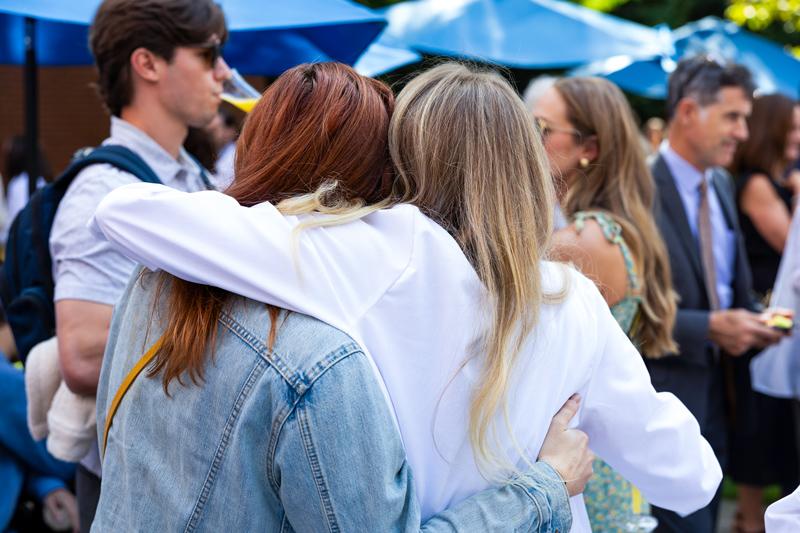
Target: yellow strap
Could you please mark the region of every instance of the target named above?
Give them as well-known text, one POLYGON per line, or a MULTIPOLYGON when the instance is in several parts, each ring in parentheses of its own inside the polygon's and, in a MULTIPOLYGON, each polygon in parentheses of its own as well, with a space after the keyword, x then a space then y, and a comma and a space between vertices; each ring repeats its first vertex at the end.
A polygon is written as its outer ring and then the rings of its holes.
POLYGON ((102 450, 103 456, 105 451, 109 432, 113 419, 121 401, 132 384, 141 372, 152 360, 162 345, 164 337, 162 335, 141 358, 128 373, 119 387, 116 393, 106 417, 103 437, 102 450))
POLYGON ((639 490, 634 486, 632 486, 632 509, 634 514, 642 514, 643 503, 643 499, 641 494, 639 490))

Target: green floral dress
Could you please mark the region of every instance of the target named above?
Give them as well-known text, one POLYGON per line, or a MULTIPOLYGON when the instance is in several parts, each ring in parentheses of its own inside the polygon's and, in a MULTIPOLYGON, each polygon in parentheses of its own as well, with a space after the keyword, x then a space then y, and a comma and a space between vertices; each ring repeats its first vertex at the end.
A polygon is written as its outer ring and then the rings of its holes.
MULTIPOLYGON (((603 461, 597 458, 593 464, 594 475, 585 488, 584 498, 593 533, 611 533, 624 532, 626 522, 633 513, 649 513, 649 506, 642 500, 638 490, 603 461)), ((608 241, 619 246, 624 259, 628 278, 628 288, 626 296, 610 308, 612 314, 623 330, 630 335, 639 314, 641 300, 639 279, 634 262, 629 249, 621 234, 621 227, 607 213, 599 211, 583 211, 575 214, 573 221, 576 232, 581 233, 587 219, 593 219, 598 223, 608 241)))

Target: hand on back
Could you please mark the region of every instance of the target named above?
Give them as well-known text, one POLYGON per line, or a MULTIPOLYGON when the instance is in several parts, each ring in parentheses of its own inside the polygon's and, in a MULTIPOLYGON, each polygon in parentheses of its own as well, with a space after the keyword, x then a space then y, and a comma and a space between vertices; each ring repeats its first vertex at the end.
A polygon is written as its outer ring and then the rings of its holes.
POLYGON ((557 471, 566 485, 567 490, 570 496, 582 493, 588 481, 593 474, 592 465, 594 454, 588 449, 589 440, 587 434, 577 429, 572 429, 567 426, 577 412, 580 404, 580 397, 576 394, 571 396, 553 418, 540 451, 539 460, 546 462, 557 471))

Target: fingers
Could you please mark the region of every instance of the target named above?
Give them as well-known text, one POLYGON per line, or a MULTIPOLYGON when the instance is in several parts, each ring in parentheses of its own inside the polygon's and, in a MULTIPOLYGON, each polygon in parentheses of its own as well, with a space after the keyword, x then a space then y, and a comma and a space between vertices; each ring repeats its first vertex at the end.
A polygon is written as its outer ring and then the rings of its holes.
POLYGON ((573 394, 559 410, 554 416, 551 424, 551 428, 555 426, 561 429, 566 429, 569 423, 578 411, 580 404, 580 396, 577 394, 573 394))
POLYGON ((770 307, 765 310, 762 314, 767 316, 767 317, 775 315, 783 316, 789 318, 794 318, 794 312, 792 309, 779 307, 770 307))
POLYGON ((784 333, 775 329, 759 324, 755 327, 754 327, 752 332, 755 337, 755 341, 754 343, 756 347, 764 347, 779 342, 784 337, 784 333))

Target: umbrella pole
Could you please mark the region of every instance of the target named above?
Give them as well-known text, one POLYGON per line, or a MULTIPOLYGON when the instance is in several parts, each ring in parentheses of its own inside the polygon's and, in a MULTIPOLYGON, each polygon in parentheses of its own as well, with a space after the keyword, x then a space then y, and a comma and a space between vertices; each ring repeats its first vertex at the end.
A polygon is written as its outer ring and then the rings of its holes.
POLYGON ((40 170, 38 166, 38 89, 36 49, 35 43, 36 29, 36 19, 29 17, 25 17, 25 55, 24 78, 25 100, 25 117, 26 159, 26 170, 29 180, 29 192, 31 196, 35 192, 40 170))

